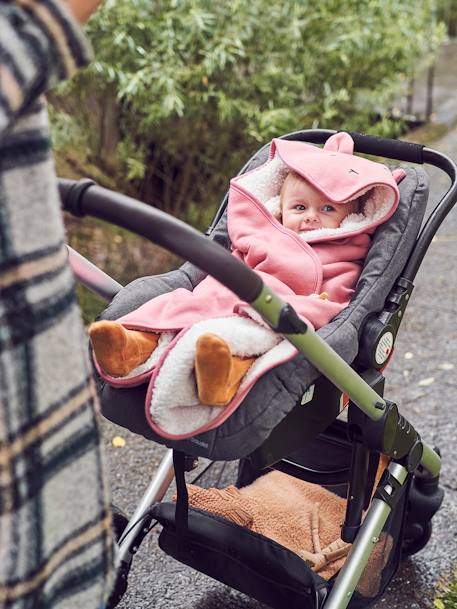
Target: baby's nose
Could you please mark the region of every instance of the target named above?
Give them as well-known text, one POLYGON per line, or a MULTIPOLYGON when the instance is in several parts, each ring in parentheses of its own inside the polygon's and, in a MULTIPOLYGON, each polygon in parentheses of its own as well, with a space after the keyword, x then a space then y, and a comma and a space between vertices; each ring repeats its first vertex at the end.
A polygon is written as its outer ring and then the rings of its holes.
POLYGON ((308 209, 305 215, 305 218, 304 218, 306 222, 317 222, 318 220, 318 214, 316 210, 308 209))

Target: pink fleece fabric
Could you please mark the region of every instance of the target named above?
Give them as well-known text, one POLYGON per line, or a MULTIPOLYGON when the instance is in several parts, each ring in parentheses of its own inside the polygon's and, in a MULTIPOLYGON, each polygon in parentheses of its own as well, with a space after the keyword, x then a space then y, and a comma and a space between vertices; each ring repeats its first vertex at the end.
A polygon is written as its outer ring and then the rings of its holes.
MULTIPOLYGON (((263 281, 292 306, 307 323, 317 329, 328 323, 347 306, 351 298, 365 258, 371 243, 371 235, 378 224, 384 222, 396 209, 399 199, 399 191, 394 177, 386 166, 353 155, 353 141, 347 133, 338 133, 330 138, 323 149, 302 142, 276 139, 271 144, 269 160, 259 168, 231 180, 228 207, 228 231, 232 246, 232 253, 262 277, 263 281), (246 176, 257 173, 277 155, 289 169, 302 176, 325 195, 332 203, 343 204, 375 186, 384 188, 392 204, 387 213, 370 225, 348 233, 305 240, 279 222, 256 196, 246 188, 246 176), (325 291, 329 297, 325 300, 315 297, 325 291)), ((238 297, 209 275, 191 291, 181 288, 155 298, 118 320, 127 328, 155 331, 183 331, 201 320, 237 314, 244 315, 247 304, 240 301, 238 297)), ((114 379, 106 375, 99 369, 104 379, 119 386, 133 385, 146 381, 153 371, 132 379, 114 379)), ((152 383, 165 356, 165 352, 155 367, 152 383)), ((176 338, 168 348, 174 348, 176 338)))

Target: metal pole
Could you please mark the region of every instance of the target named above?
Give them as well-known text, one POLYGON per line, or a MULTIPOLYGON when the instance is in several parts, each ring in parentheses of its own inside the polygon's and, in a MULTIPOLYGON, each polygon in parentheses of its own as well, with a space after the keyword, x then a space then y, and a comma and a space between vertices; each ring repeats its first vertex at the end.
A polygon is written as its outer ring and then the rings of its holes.
MULTIPOLYGON (((381 499, 373 499, 364 521, 354 542, 346 560, 336 579, 335 583, 327 600, 324 604, 323 609, 345 609, 350 601, 375 545, 378 541, 386 521, 391 511, 391 507, 381 499)), ((407 470, 402 466, 396 463, 391 463, 388 469, 401 485, 405 483, 407 476, 407 470)), ((389 484, 385 484, 384 488, 386 492, 393 492, 392 488, 388 488, 389 484)))
POLYGON ((433 94, 434 78, 435 66, 431 65, 428 70, 427 75, 427 93, 426 98, 425 121, 430 122, 432 116, 433 110, 433 94))
POLYGON ((119 541, 119 549, 116 557, 118 566, 122 562, 130 562, 133 554, 130 550, 130 546, 144 525, 142 518, 148 509, 155 503, 161 501, 171 484, 174 478, 173 457, 173 450, 167 449, 154 477, 142 497, 134 513, 125 529, 126 535, 121 537, 119 541))
POLYGON ((408 84, 406 103, 406 112, 409 118, 410 117, 411 117, 413 113, 413 109, 414 89, 414 78, 411 78, 408 84))

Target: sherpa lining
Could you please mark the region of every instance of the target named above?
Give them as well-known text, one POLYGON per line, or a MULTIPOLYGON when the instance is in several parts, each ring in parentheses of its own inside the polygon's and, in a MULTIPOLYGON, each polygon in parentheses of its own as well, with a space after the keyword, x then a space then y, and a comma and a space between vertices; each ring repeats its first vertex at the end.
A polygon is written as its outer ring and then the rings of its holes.
POLYGON ((199 402, 196 387, 194 371, 195 346, 199 336, 207 332, 216 333, 229 344, 232 353, 240 357, 259 356, 243 378, 236 397, 230 404, 230 411, 235 408, 258 377, 279 362, 288 360, 296 353, 296 349, 280 335, 246 317, 234 316, 204 320, 195 324, 190 329, 182 331, 173 346, 160 362, 149 387, 147 399, 150 411, 152 425, 165 437, 173 437, 177 435, 192 435, 198 430, 212 422, 216 425, 215 419, 222 413, 226 413, 227 407, 204 406, 199 402), (173 387, 173 400, 170 400, 170 387, 173 387), (180 379, 178 384, 173 381, 176 377, 180 379))

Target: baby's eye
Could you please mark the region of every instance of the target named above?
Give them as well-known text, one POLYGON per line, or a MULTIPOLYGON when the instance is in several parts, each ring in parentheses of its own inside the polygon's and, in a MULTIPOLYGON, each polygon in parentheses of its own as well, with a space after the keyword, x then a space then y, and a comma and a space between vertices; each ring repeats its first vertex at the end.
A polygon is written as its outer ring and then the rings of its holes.
POLYGON ((295 207, 296 210, 301 211, 303 211, 307 208, 302 204, 297 204, 295 207))
POLYGON ((328 204, 324 205, 323 204, 322 211, 327 212, 331 212, 335 211, 335 209, 332 205, 328 204))

